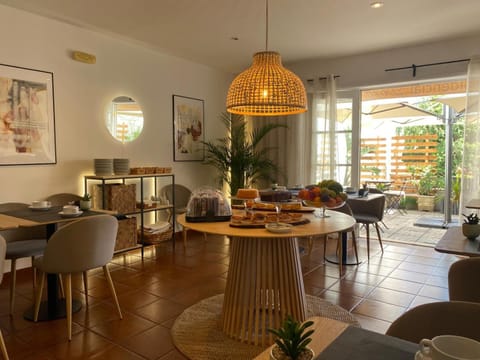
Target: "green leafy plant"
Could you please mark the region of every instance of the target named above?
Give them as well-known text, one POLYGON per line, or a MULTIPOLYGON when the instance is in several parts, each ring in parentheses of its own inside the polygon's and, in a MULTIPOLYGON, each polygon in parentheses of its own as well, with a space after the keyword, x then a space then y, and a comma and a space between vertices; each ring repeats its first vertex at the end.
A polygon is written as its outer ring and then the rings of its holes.
POLYGON ((465 219, 464 218, 464 223, 469 224, 478 224, 480 220, 480 219, 476 213, 472 213, 468 215, 462 214, 463 215, 465 219))
POLYGON ((426 166, 422 171, 418 183, 417 187, 419 195, 435 195, 438 189, 443 187, 442 178, 443 177, 437 174, 436 170, 430 166, 426 166))
POLYGON ((313 321, 307 321, 302 324, 299 322, 294 320, 291 315, 288 315, 279 329, 273 329, 269 328, 268 331, 272 333, 277 337, 275 343, 282 352, 293 360, 297 360, 301 353, 304 352, 311 340, 311 336, 315 330, 307 330, 307 328, 313 325, 313 321))
POLYGON ((82 198, 83 201, 90 201, 91 199, 91 195, 89 193, 85 193, 82 198))
POLYGON ((269 152, 275 149, 270 147, 260 147, 259 144, 264 137, 274 129, 282 127, 286 128, 284 124, 272 123, 256 128, 250 133, 247 128, 247 124, 243 116, 234 114, 222 113, 221 119, 227 129, 228 133, 226 137, 212 141, 202 142, 205 146, 206 158, 204 163, 215 167, 218 171, 218 178, 220 186, 226 183, 230 185, 230 192, 233 196, 239 188, 244 188, 253 186, 258 180, 263 179, 271 182, 278 174, 278 167, 268 156, 269 152))

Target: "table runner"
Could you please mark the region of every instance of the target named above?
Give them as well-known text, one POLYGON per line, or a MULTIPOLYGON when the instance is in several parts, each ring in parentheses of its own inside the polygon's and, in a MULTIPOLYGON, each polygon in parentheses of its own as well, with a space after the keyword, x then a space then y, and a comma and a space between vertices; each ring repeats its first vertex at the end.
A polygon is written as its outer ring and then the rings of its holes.
POLYGON ((417 344, 397 338, 381 334, 357 327, 350 326, 321 353, 316 359, 321 360, 384 360, 410 360, 414 359, 415 354, 419 347, 417 344))
POLYGON ((71 220, 89 216, 105 214, 105 213, 88 210, 83 212, 81 215, 73 217, 62 217, 59 213, 63 207, 61 206, 54 206, 47 210, 33 210, 29 208, 3 212, 3 214, 32 221, 42 223, 46 223, 56 221, 60 219, 71 220))

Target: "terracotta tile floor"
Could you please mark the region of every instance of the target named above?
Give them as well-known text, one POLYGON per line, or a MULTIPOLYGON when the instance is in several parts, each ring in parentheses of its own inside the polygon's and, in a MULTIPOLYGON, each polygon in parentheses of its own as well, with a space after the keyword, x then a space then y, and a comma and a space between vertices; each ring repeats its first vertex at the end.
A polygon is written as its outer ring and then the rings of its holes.
MULTIPOLYGON (((185 359, 174 347, 170 335, 170 329, 175 319, 185 308, 201 299, 224 292, 229 261, 229 241, 223 237, 210 235, 205 243, 203 235, 190 232, 187 251, 183 249, 182 242, 178 240, 175 253, 169 243, 146 249, 143 262, 139 250, 116 256, 110 266, 124 316, 123 321, 117 317, 102 271, 89 271, 89 308, 84 307, 73 318, 73 335, 71 343, 66 340, 66 321, 62 320, 34 323, 23 319, 22 314, 32 303, 31 270, 26 269, 19 271, 15 314, 12 318, 8 315, 9 277, 7 273, 0 288, 0 327, 5 337, 7 348, 12 359, 185 359)), ((392 321, 408 309, 420 304, 448 299, 447 274, 450 264, 458 259, 453 256, 437 253, 430 247, 417 246, 386 242, 383 256, 379 251, 378 242, 373 238, 370 262, 366 262, 365 239, 359 239, 360 256, 364 261, 358 266, 346 266, 344 276, 339 280, 337 265, 323 262, 323 240, 316 240, 312 252, 308 255, 306 242, 300 241, 306 293, 322 297, 351 311, 365 328, 383 333, 392 321)), ((74 296, 80 300, 83 296, 81 277, 74 277, 74 296)), ((332 252, 336 241, 329 241, 327 252, 332 252)))

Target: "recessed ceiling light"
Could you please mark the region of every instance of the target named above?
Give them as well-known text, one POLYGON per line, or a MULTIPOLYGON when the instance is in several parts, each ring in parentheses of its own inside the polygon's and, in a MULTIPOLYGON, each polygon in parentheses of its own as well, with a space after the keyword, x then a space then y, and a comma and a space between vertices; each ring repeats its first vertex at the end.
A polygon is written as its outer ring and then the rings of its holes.
POLYGON ((374 1, 370 3, 370 7, 376 9, 380 8, 384 6, 384 3, 380 1, 374 1))

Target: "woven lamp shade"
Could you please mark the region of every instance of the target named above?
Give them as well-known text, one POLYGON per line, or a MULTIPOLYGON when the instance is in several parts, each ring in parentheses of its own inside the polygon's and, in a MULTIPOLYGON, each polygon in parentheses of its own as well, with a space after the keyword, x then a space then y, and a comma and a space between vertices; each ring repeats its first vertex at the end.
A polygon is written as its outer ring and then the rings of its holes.
POLYGON ((237 76, 233 81, 230 86, 227 97, 227 112, 244 115, 269 116, 297 114, 307 111, 307 100, 305 88, 301 80, 292 72, 282 66, 280 54, 276 52, 268 51, 256 53, 253 58, 253 62, 252 66, 237 76))

